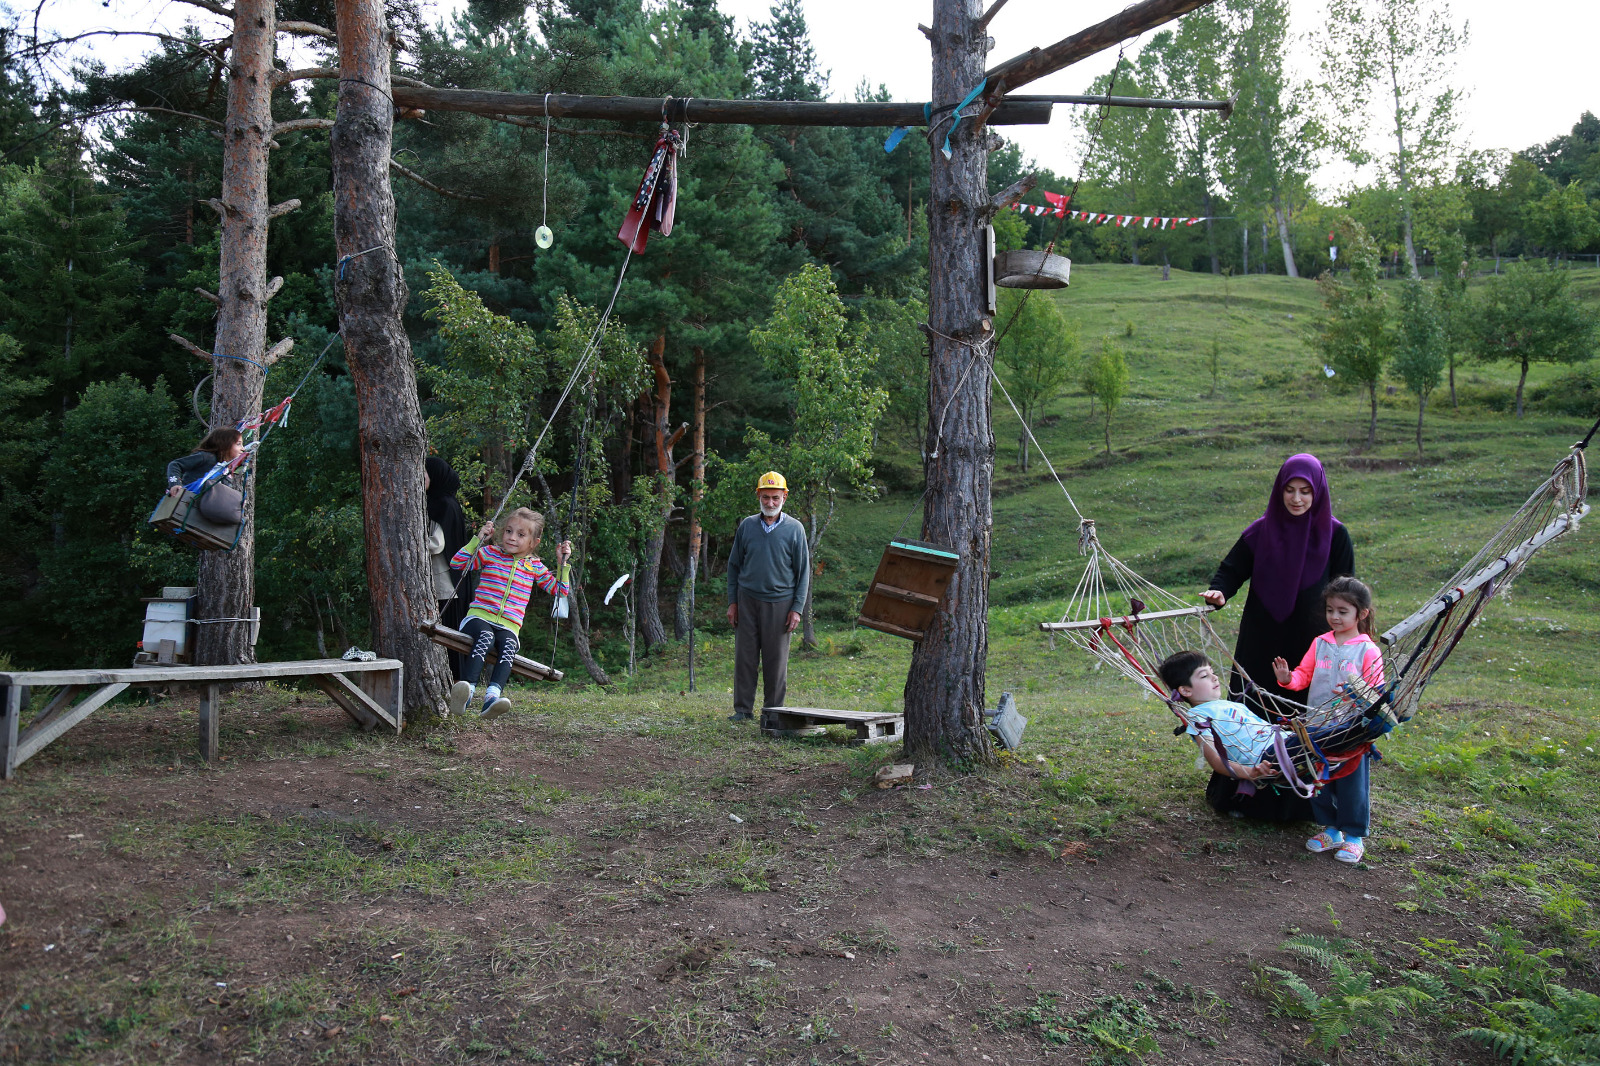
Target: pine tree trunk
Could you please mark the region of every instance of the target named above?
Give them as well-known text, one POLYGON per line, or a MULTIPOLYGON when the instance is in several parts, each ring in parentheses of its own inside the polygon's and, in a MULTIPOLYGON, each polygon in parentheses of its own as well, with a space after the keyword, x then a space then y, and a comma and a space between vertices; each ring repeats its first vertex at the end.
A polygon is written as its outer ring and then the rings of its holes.
POLYGON ((378 654, 404 663, 406 711, 429 716, 442 706, 450 679, 446 653, 417 629, 437 614, 425 541, 426 524, 422 472, 427 448, 410 345, 400 319, 409 295, 395 251, 395 205, 389 180, 393 111, 389 96, 392 35, 384 23, 381 0, 337 0, 337 27, 341 82, 331 143, 336 245, 341 264, 334 281, 344 348, 357 399, 366 567, 370 597, 372 645, 378 654))
POLYGON ((1521 364, 1521 371, 1516 393, 1516 418, 1521 419, 1524 414, 1524 389, 1529 367, 1528 360, 1523 360, 1521 364))
MULTIPOLYGON (((922 641, 915 645, 905 687, 906 758, 921 764, 942 760, 961 766, 992 763, 995 757, 983 721, 988 638, 987 617, 995 444, 992 432, 989 371, 994 323, 985 331, 985 219, 980 211, 988 198, 983 127, 968 119, 951 136, 952 157, 947 161, 936 146, 931 150, 929 319, 932 327, 929 390, 930 430, 922 538, 954 549, 961 557, 944 604, 922 641), (965 373, 975 359, 985 364, 965 373)), ((933 20, 933 106, 954 105, 984 77, 986 37, 974 24, 980 12, 979 0, 935 0, 933 20)))
POLYGON ((672 383, 664 362, 665 335, 659 334, 649 350, 649 361, 654 373, 654 392, 645 394, 649 405, 654 448, 655 470, 664 480, 658 482, 659 514, 658 523, 646 543, 637 583, 639 625, 648 650, 666 644, 667 639, 660 615, 660 588, 659 579, 665 535, 672 508, 674 466, 671 452, 677 438, 669 433, 669 425, 672 383))
MULTIPOLYGON (((229 358, 214 359, 210 428, 230 427, 261 410, 265 372, 243 359, 261 362, 265 352, 268 214, 268 161, 272 128, 271 100, 276 11, 271 0, 241 0, 235 6, 235 26, 231 46, 221 192, 219 298, 214 350, 229 358)), ((254 501, 261 477, 252 470, 245 495, 244 526, 233 552, 203 551, 199 568, 199 619, 242 619, 199 625, 194 662, 200 666, 255 662, 250 618, 254 604, 254 501)))

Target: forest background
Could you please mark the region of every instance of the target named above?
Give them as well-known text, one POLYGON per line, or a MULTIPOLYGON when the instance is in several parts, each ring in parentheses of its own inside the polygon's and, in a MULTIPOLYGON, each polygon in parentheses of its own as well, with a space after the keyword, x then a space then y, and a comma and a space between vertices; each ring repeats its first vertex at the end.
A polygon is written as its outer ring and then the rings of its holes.
MULTIPOLYGON (((1224 0, 1143 41, 1094 87, 1121 95, 1239 98, 1236 114, 1084 109, 1089 148, 1078 175, 1042 171, 1009 145, 990 153, 993 190, 1033 172, 1044 190, 1101 213, 1207 219, 1181 228, 1097 225, 1008 211, 995 220, 999 248, 1052 246, 1079 264, 1158 264, 1163 271, 1310 278, 1355 263, 1323 281, 1324 319, 1303 338, 1303 362, 1371 395, 1393 379, 1415 392, 1420 450, 1426 399, 1460 360, 1509 358, 1470 324, 1520 281, 1549 326, 1569 298, 1560 279, 1600 251, 1600 121, 1585 111, 1570 134, 1514 154, 1474 150, 1458 138, 1451 61, 1461 33, 1441 5, 1388 0, 1338 3, 1320 40, 1321 82, 1289 73, 1287 2, 1224 0), (1377 364, 1341 344, 1334 319, 1393 278, 1402 298, 1374 302, 1377 364), (1335 192, 1314 187, 1310 176, 1335 157, 1362 165, 1366 181, 1335 192), (1371 156, 1365 133, 1374 121, 1390 123, 1397 150, 1371 156)), ((576 535, 589 585, 636 575, 640 643, 657 650, 686 634, 695 579, 714 608, 721 560, 757 467, 786 469, 795 488, 790 504, 820 546, 844 497, 920 491, 919 456, 930 440, 924 348, 928 155, 916 138, 885 153, 885 131, 704 126, 691 130, 675 230, 631 264, 600 373, 555 423, 538 474, 515 501, 546 510, 553 531, 576 535)), ((122 71, 83 61, 64 78, 22 23, 0 24, 0 652, 29 667, 125 663, 138 637, 139 597, 194 580, 195 556, 144 525, 170 460, 203 434, 208 366, 171 343, 169 332, 209 343, 214 307, 197 289, 216 290, 219 148, 212 129, 225 107, 227 73, 194 30, 122 71)), ((397 249, 413 296, 407 314, 433 447, 462 471, 469 518, 492 510, 541 427, 622 258, 614 233, 656 133, 648 127, 562 121, 516 126, 467 115, 427 114, 396 123, 397 249), (532 233, 547 218, 557 241, 540 251, 532 233)), ((829 87, 795 0, 741 34, 710 0, 645 5, 629 0, 573 0, 560 4, 475 2, 444 24, 397 5, 398 71, 432 85, 621 95, 825 99, 829 87)), ((261 659, 321 656, 367 639, 354 395, 336 343, 263 457, 256 481, 261 659)), ((271 225, 268 273, 283 277, 269 330, 299 342, 267 379, 269 403, 288 391, 336 329, 327 119, 333 115, 337 82, 312 79, 274 97, 277 121, 308 120, 272 153, 272 199, 304 205, 271 225)), ((1033 301, 999 360, 1029 419, 1064 390, 1096 397, 1107 452, 1127 373, 1113 338, 1088 344, 1049 301, 1033 301)), ((593 637, 593 666, 615 672, 627 656, 627 634, 581 599, 575 622, 593 637)), ((1583 415, 1600 395, 1594 371, 1580 365, 1529 402, 1583 415)), ((1582 364, 1593 344, 1570 329, 1548 360, 1582 364)), ((285 1, 279 15, 332 24, 324 3, 285 1)), ((851 596, 825 598, 844 618, 851 596)), ((888 97, 863 83, 857 99, 888 97)))

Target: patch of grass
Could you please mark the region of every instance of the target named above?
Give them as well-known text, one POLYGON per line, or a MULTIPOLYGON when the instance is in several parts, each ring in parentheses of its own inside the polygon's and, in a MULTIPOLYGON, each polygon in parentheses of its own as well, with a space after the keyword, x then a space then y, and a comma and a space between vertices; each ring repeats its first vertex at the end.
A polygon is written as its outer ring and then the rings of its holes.
POLYGON ((1025 1028, 1037 1034, 1048 1044, 1084 1046, 1088 1049, 1088 1063, 1111 1064, 1141 1062, 1161 1050, 1155 1037, 1161 1023, 1144 1005, 1131 998, 1118 995, 1098 997, 1091 1005, 1072 1011, 1063 1008, 1058 993, 1041 993, 1029 1006, 1003 1013, 994 1020, 999 1028, 1025 1028))

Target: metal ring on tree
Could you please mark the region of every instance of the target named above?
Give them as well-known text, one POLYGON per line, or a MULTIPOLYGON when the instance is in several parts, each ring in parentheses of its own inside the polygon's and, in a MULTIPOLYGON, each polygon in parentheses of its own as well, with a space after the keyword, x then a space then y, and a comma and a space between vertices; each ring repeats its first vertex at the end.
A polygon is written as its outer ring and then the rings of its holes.
POLYGON ((192 411, 197 421, 209 428, 209 419, 200 413, 200 393, 206 383, 212 380, 213 374, 208 374, 197 383, 192 394, 192 411))

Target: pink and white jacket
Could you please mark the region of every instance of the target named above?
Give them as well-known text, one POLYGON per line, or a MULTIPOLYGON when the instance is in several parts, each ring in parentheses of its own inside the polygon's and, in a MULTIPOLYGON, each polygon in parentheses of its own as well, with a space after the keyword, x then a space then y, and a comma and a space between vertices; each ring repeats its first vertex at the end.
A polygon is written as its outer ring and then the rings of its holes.
POLYGON ((1329 631, 1316 637, 1298 667, 1293 670, 1290 680, 1284 687, 1296 691, 1309 689, 1306 703, 1312 707, 1320 707, 1331 699, 1337 686, 1357 677, 1376 688, 1386 683, 1381 648, 1370 636, 1360 633, 1343 645, 1336 643, 1333 632, 1329 631))

